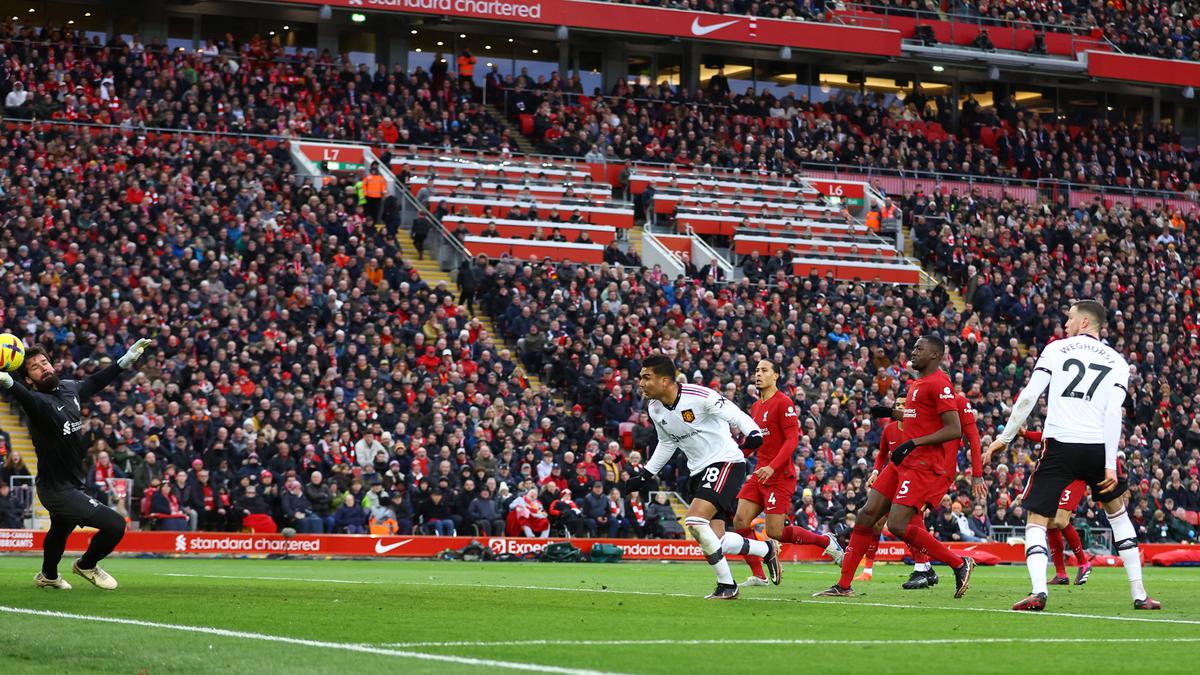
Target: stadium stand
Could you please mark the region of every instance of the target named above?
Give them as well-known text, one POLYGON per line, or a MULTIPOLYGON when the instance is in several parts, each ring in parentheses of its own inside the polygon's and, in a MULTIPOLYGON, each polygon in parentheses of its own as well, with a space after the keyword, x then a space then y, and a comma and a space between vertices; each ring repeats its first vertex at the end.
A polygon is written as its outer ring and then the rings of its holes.
MULTIPOLYGON (((1113 312, 1108 337, 1137 359, 1131 427, 1124 446, 1139 523, 1181 508, 1189 520, 1200 511, 1200 428, 1195 419, 1196 350, 1194 213, 1129 204, 914 191, 896 194, 916 257, 967 297, 961 308, 941 283, 876 283, 877 274, 848 277, 820 264, 894 260, 865 225, 820 201, 798 173, 818 156, 865 166, 964 167, 973 176, 1064 176, 1099 185, 1167 186, 1193 195, 1196 156, 1171 135, 1102 124, 1076 131, 1012 110, 979 111, 956 137, 932 117, 899 123, 876 102, 841 98, 824 107, 759 95, 676 101, 620 89, 609 108, 557 105, 549 93, 530 131, 546 147, 544 123, 554 115, 616 159, 686 159, 675 167, 638 164, 617 186, 604 185, 573 159, 516 158, 486 110, 468 101, 452 78, 393 72, 378 81, 338 56, 287 57, 263 42, 244 45, 248 58, 143 52, 132 66, 128 46, 8 27, 3 42, 27 98, 11 108, 0 153, 4 325, 49 348, 68 373, 87 374, 145 333, 157 340, 151 365, 96 404, 88 429, 96 453, 90 471, 131 477, 135 499, 148 498, 144 527, 161 520, 149 494, 164 482, 189 527, 241 528, 247 516, 266 515, 272 527, 315 527, 283 518, 284 491, 294 477, 321 530, 489 533, 524 489, 537 485, 550 514, 565 483, 579 497, 598 481, 607 495, 655 444, 633 383, 639 361, 656 348, 675 357, 689 380, 714 387, 745 407, 749 374, 757 357, 783 363, 803 420, 795 510, 804 521, 826 529, 863 504, 862 482, 881 429, 865 410, 900 391, 905 351, 915 337, 933 329, 947 336, 959 386, 971 394, 986 430, 1001 422, 1041 344, 1057 335, 1063 298, 1101 296, 1113 312), (336 171, 323 182, 297 181, 285 140, 303 137, 390 144, 385 164, 474 255, 458 269, 457 288, 426 283, 394 236, 402 224, 392 211, 372 223, 352 172, 336 171), (728 237, 736 254, 767 259, 726 280, 685 262, 677 278, 643 265, 629 239, 660 194, 674 201, 659 215, 692 233, 728 237), (644 116, 665 131, 651 139, 631 122, 644 116), (476 306, 495 321, 495 336, 467 310, 476 306), (554 393, 530 387, 527 371, 543 377, 554 393), (592 245, 569 237, 587 222, 592 245), (824 261, 798 268, 788 252, 824 261), (195 78, 205 86, 176 87, 171 78, 195 78), (423 142, 451 148, 400 149, 423 142), (611 197, 628 189, 635 203, 611 197)), ((1020 508, 1008 509, 1028 475, 1028 448, 1019 444, 985 468, 995 523, 1017 523, 1020 508)), ((663 478, 666 487, 688 497, 683 467, 675 462, 663 478)), ((552 522, 553 531, 593 532, 586 519, 552 522)), ((609 508, 629 519, 634 507, 624 495, 609 508)), ((970 501, 964 483, 951 499, 970 501)))

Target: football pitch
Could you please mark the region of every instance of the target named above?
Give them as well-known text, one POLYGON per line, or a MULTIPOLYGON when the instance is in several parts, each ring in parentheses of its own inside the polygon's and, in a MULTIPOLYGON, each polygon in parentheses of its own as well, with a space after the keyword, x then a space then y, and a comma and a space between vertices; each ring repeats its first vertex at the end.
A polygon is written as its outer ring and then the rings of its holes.
MULTIPOLYGON (((71 557, 61 566, 75 590, 65 592, 34 588, 31 581, 41 559, 29 557, 0 557, 0 673, 159 673, 472 672, 627 673, 913 672, 1016 673, 1061 671, 1194 672, 1200 640, 1200 569, 1146 569, 1146 586, 1167 608, 1160 612, 1134 612, 1122 569, 1096 569, 1086 587, 1053 587, 1047 613, 1019 614, 1006 609, 1029 588, 1023 567, 978 568, 967 597, 954 601, 952 575, 941 567, 942 583, 928 591, 900 590, 909 568, 895 564, 878 567, 873 582, 855 584, 863 596, 850 599, 814 599, 809 596, 836 580, 833 565, 785 565, 783 586, 744 589, 740 601, 703 601, 715 583, 707 566, 693 563, 570 564, 289 560, 113 559, 106 566, 122 584, 116 592, 101 592, 69 572, 71 557)), ((747 571, 736 562, 739 579, 747 571)))

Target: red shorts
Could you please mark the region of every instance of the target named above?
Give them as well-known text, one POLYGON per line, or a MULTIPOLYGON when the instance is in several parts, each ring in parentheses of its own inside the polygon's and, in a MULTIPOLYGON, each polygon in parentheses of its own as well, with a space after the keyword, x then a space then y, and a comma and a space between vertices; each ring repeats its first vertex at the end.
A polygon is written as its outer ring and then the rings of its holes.
POLYGON ((761 483, 752 473, 738 493, 737 498, 741 500, 747 500, 763 507, 763 513, 767 515, 790 515, 792 511, 791 504, 797 485, 796 477, 785 478, 777 480, 773 479, 766 484, 761 483))
POLYGON ((897 484, 892 502, 896 504, 913 507, 919 511, 927 505, 934 507, 939 505, 943 496, 949 491, 950 483, 945 474, 935 473, 927 469, 914 466, 910 467, 902 465, 895 470, 897 484))
POLYGON ((1078 480, 1070 484, 1062 491, 1057 508, 1060 510, 1065 510, 1074 513, 1085 495, 1087 487, 1086 481, 1078 480))
POLYGON ((870 489, 878 491, 890 500, 894 497, 897 488, 898 482, 897 478, 898 474, 894 464, 889 462, 876 478, 870 489))

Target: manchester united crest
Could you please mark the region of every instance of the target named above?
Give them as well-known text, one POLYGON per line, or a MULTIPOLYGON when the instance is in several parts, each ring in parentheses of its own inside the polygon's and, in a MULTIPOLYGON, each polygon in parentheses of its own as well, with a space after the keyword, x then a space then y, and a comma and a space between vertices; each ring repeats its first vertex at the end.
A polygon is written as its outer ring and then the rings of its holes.
POLYGON ((681 413, 681 418, 686 422, 690 424, 695 421, 695 413, 689 409, 685 410, 681 413))

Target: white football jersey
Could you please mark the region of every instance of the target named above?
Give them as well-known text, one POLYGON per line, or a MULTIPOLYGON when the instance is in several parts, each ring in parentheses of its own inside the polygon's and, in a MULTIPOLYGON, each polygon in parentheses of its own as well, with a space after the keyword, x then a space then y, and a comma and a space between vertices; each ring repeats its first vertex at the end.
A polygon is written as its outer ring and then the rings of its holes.
POLYGON ((698 385, 682 384, 680 388, 678 400, 671 408, 656 400, 650 401, 646 409, 657 430, 658 444, 652 456, 646 464, 648 470, 656 475, 673 455, 676 449, 684 451, 690 474, 695 475, 711 464, 719 462, 744 462, 744 457, 738 445, 732 438, 729 428, 731 424, 736 426, 745 434, 760 430, 758 425, 744 412, 718 392, 698 385))
POLYGON ((1047 394, 1048 408, 1043 430, 1044 437, 1070 443, 1105 443, 1105 414, 1110 398, 1119 387, 1122 397, 1126 394, 1130 372, 1129 365, 1120 353, 1092 336, 1081 335, 1049 343, 1039 358, 1034 369, 1049 374, 1050 382, 1047 394))

